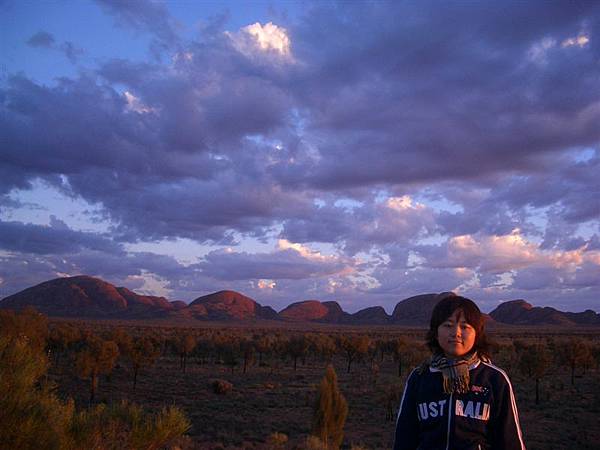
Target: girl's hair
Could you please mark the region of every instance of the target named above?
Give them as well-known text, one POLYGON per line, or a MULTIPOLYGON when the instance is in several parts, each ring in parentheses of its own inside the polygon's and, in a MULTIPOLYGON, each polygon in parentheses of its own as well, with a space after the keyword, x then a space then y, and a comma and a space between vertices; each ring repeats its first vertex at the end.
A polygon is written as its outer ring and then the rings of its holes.
POLYGON ((436 304, 432 312, 429 331, 426 336, 426 343, 433 354, 444 353, 438 342, 437 329, 444 322, 458 309, 462 312, 467 323, 471 325, 475 330, 476 334, 473 349, 477 351, 480 356, 489 357, 489 343, 486 337, 484 328, 485 318, 476 304, 471 300, 467 298, 453 295, 444 298, 436 304))

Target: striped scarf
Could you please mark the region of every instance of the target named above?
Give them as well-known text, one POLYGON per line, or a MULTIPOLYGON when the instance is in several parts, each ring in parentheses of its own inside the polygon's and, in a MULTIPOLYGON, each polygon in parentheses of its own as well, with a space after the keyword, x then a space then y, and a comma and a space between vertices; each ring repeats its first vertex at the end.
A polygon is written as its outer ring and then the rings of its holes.
POLYGON ((455 359, 448 359, 444 354, 437 354, 433 355, 429 363, 431 368, 442 371, 444 392, 448 394, 457 393, 467 393, 469 390, 469 367, 477 363, 480 359, 476 351, 455 359))

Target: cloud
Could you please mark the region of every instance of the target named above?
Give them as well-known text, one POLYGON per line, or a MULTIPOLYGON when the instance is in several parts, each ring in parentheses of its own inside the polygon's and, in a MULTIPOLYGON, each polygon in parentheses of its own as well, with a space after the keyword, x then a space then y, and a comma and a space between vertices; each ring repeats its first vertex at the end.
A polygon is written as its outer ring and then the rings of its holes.
POLYGON ((557 43, 556 39, 546 37, 537 42, 535 42, 530 48, 528 52, 528 56, 531 61, 535 63, 542 64, 547 64, 547 53, 552 49, 556 47, 557 43))
POLYGON ((172 280, 173 284, 178 280, 193 276, 194 268, 183 265, 170 256, 147 252, 127 252, 122 245, 105 234, 71 229, 61 220, 51 216, 49 225, 28 224, 15 221, 0 221, 0 298, 52 278, 82 274, 97 276, 117 285, 139 288, 143 287, 146 279, 172 280))
POLYGON ((290 279, 294 280, 327 276, 336 274, 353 272, 353 262, 348 259, 343 259, 333 256, 324 256, 296 244, 282 243, 280 240, 279 249, 270 253, 258 253, 236 252, 229 249, 211 251, 197 267, 202 271, 203 275, 221 280, 247 280, 251 279, 260 280, 271 280, 290 279))
POLYGON ((96 0, 105 11, 114 16, 117 23, 122 26, 129 27, 138 32, 143 32, 154 36, 155 41, 153 45, 158 52, 171 47, 178 43, 179 39, 173 19, 169 13, 165 4, 149 0, 133 0, 125 2, 114 0, 96 0))
POLYGON ((287 30, 270 22, 263 25, 257 22, 242 28, 237 34, 227 34, 234 41, 234 45, 242 52, 248 54, 253 54, 256 50, 264 52, 272 52, 282 57, 291 57, 291 42, 287 30))
POLYGON ((562 48, 566 47, 577 46, 581 48, 585 47, 589 44, 590 40, 588 36, 583 34, 578 35, 578 36, 565 39, 561 44, 562 48))
MULTIPOLYGON (((599 225, 600 112, 599 49, 593 31, 600 27, 600 9, 596 3, 505 6, 490 5, 386 3, 310 4, 299 16, 283 22, 261 22, 227 32, 225 18, 216 18, 191 40, 180 35, 166 3, 101 1, 101 6, 121 25, 149 36, 157 57, 139 62, 107 58, 45 86, 22 74, 9 74, 0 90, 0 131, 3 137, 0 190, 4 213, 39 179, 68 196, 85 200, 100 211, 111 235, 87 234, 61 228, 58 222, 42 227, 3 218, 4 245, 20 263, 40 264, 39 273, 88 270, 139 285, 140 277, 155 276, 175 295, 185 297, 214 288, 238 288, 282 303, 287 289, 301 297, 341 297, 359 305, 362 296, 385 303, 421 289, 459 289, 497 301, 503 295, 550 295, 534 277, 562 286, 564 298, 593 297, 599 225), (174 239, 188 238, 211 248, 201 263, 184 266, 168 258, 124 252, 123 244, 174 239), (270 252, 253 252, 246 246, 248 238, 280 245, 270 252), (315 242, 331 250, 332 257, 313 252, 315 242)), ((53 48, 79 63, 78 42, 58 43, 52 34, 42 31, 29 38, 28 46, 53 48)))
POLYGON ((46 31, 39 31, 30 37, 27 42, 29 46, 41 48, 51 48, 55 45, 55 40, 54 36, 50 33, 46 31))
POLYGON ((67 41, 61 44, 60 49, 72 64, 76 64, 81 56, 85 53, 84 50, 78 47, 74 43, 67 41))
POLYGON ((142 103, 140 99, 134 95, 127 91, 125 91, 124 96, 127 103, 126 109, 133 112, 142 113, 147 113, 154 112, 156 109, 149 107, 142 103))
POLYGON ((33 35, 27 40, 27 44, 32 47, 37 48, 55 49, 63 53, 68 60, 73 64, 77 63, 79 58, 85 53, 83 49, 76 46, 73 42, 67 41, 64 42, 59 45, 51 33, 44 31, 39 31, 33 35))
POLYGON ((14 221, 10 222, 0 221, 0 249, 11 252, 27 253, 43 255, 59 255, 77 252, 84 248, 112 252, 119 252, 120 246, 104 236, 94 233, 74 231, 68 228, 64 222, 52 215, 51 222, 48 226, 29 224, 14 221))
POLYGON ((402 244, 415 243, 418 239, 434 233, 437 228, 435 224, 433 211, 424 205, 417 203, 413 204, 412 200, 408 195, 400 197, 388 197, 381 202, 369 197, 363 199, 364 203, 350 209, 334 204, 327 204, 320 206, 312 205, 310 209, 299 214, 295 217, 285 221, 281 235, 286 238, 298 242, 333 242, 344 248, 347 253, 352 255, 362 251, 368 251, 375 247, 383 247, 390 244, 402 244))

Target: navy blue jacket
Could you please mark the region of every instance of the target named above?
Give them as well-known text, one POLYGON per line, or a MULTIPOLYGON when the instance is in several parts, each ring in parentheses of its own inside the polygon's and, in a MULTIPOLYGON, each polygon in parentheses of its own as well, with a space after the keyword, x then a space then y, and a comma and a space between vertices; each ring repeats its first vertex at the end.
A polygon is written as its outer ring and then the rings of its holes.
POLYGON ((394 450, 422 449, 431 450, 441 449, 454 450, 464 449, 525 450, 513 390, 509 379, 505 372, 490 363, 480 361, 469 368, 470 388, 468 394, 444 394, 442 372, 428 367, 421 371, 414 369, 408 377, 403 394, 396 424, 394 443, 394 450))

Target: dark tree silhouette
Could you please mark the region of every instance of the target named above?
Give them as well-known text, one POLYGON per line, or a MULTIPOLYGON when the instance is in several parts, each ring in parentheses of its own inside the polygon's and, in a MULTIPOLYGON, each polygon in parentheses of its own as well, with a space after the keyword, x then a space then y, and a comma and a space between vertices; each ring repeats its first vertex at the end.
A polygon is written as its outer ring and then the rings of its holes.
POLYGON ((390 350, 394 359, 398 365, 398 376, 400 377, 402 376, 403 360, 403 356, 406 352, 409 346, 408 342, 404 338, 400 337, 395 339, 390 342, 390 350))
POLYGON ((75 365, 77 373, 81 378, 90 378, 90 404, 94 401, 95 395, 97 388, 99 375, 104 374, 109 374, 113 369, 119 354, 118 345, 113 341, 106 341, 94 335, 90 335, 85 338, 84 348, 77 353, 75 359, 75 365))
POLYGON ((178 336, 175 341, 176 349, 180 356, 180 367, 184 374, 187 368, 187 361, 188 357, 194 350, 197 344, 196 338, 192 334, 188 333, 183 335, 178 336))
POLYGON ((309 346, 309 342, 304 335, 294 336, 288 341, 287 346, 287 352, 293 360, 294 366, 294 371, 298 370, 297 369, 297 362, 298 358, 304 357, 307 351, 309 346))
POLYGON ((539 404, 540 398, 540 382, 549 368, 551 363, 551 355, 546 345, 544 344, 535 344, 522 348, 519 354, 519 368, 522 373, 535 380, 535 401, 536 405, 539 404))
POLYGON ((348 364, 347 365, 347 372, 350 373, 352 362, 363 357, 367 354, 371 344, 371 341, 369 337, 364 335, 358 336, 341 336, 340 341, 340 345, 346 356, 348 364))
POLYGON ((143 336, 136 340, 130 345, 126 351, 126 356, 132 366, 133 372, 133 390, 135 391, 139 372, 141 368, 152 366, 156 360, 160 353, 160 349, 153 340, 148 336, 143 336))
POLYGON ((569 338, 571 339, 558 341, 555 344, 556 350, 556 354, 559 359, 559 363, 568 365, 571 371, 571 385, 575 385, 575 377, 576 369, 590 363, 589 362, 594 359, 589 344, 584 340, 580 338, 569 338))
POLYGON ((49 352, 54 358, 57 365, 60 363, 60 357, 69 351, 69 350, 77 341, 81 339, 81 334, 80 329, 69 323, 58 323, 50 329, 48 340, 48 346, 49 352))

